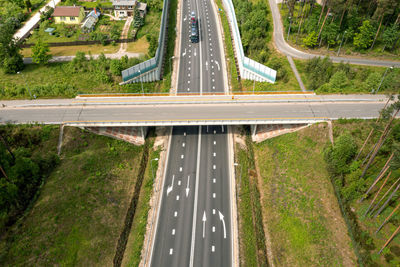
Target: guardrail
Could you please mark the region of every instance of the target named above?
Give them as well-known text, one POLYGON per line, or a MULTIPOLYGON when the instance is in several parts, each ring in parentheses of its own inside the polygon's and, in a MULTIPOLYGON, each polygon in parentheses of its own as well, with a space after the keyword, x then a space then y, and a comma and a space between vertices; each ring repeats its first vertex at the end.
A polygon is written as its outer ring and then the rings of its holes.
POLYGON ((227 12, 233 35, 233 37, 239 68, 240 73, 242 78, 251 80, 262 81, 266 81, 274 83, 276 79, 276 71, 261 64, 251 59, 246 57, 244 54, 240 33, 236 19, 235 10, 233 5, 232 0, 222 0, 223 3, 227 12))
POLYGON ((112 127, 117 126, 121 127, 132 126, 183 126, 218 125, 245 125, 268 124, 304 124, 320 122, 330 120, 330 118, 322 118, 315 117, 317 118, 300 119, 302 118, 274 119, 275 118, 267 119, 213 119, 209 120, 205 119, 191 120, 148 120, 150 121, 137 120, 116 122, 93 122, 87 121, 83 122, 77 121, 70 121, 64 122, 64 125, 80 127, 112 127))
POLYGON ((161 72, 164 54, 165 46, 165 39, 167 28, 168 20, 169 4, 169 0, 163 0, 163 8, 161 20, 161 24, 158 42, 158 47, 154 57, 146 61, 140 63, 127 69, 122 71, 122 80, 124 81, 119 84, 124 84, 128 83, 137 82, 137 78, 141 78, 142 82, 149 82, 159 80, 161 79, 161 72))

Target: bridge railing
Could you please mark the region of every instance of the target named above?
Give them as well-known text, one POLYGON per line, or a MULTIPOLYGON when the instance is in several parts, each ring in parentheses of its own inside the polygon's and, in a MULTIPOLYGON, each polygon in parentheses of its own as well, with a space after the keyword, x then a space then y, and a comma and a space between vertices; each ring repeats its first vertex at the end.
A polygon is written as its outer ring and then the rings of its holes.
POLYGON ((165 50, 166 35, 168 20, 169 4, 169 0, 163 0, 163 9, 161 19, 161 23, 159 36, 158 41, 158 46, 154 57, 122 71, 122 84, 132 82, 136 82, 136 78, 140 76, 142 77, 143 81, 148 82, 158 80, 160 80, 161 76, 161 72, 165 50))
POLYGON ((235 11, 232 0, 222 0, 226 11, 227 12, 232 31, 234 43, 238 61, 239 69, 241 76, 245 79, 261 81, 266 81, 274 83, 276 79, 276 71, 257 62, 245 56, 244 53, 239 29, 236 18, 235 11))

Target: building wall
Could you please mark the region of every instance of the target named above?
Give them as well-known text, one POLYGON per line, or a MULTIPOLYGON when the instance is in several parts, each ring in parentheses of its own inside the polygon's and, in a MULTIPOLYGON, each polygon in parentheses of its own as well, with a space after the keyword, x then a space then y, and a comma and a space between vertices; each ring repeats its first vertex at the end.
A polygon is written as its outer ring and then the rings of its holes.
POLYGON ((65 17, 65 20, 62 20, 62 17, 54 17, 54 20, 56 24, 64 23, 67 24, 80 24, 85 17, 84 9, 82 8, 81 7, 79 17, 75 17, 75 20, 71 20, 70 18, 72 17, 65 17))

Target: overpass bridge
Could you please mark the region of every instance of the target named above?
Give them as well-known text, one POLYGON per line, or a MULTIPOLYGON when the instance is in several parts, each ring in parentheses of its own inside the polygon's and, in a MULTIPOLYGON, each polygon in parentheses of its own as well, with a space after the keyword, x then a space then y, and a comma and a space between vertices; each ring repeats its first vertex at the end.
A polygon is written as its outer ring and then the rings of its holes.
POLYGON ((342 118, 353 118, 366 119, 378 117, 387 100, 385 95, 333 95, 319 96, 307 94, 297 95, 220 95, 127 97, 121 98, 95 98, 91 97, 71 99, 43 100, 0 101, 0 124, 11 123, 18 124, 29 123, 60 124, 84 127, 170 126, 185 125, 246 125, 269 124, 306 124, 342 118))

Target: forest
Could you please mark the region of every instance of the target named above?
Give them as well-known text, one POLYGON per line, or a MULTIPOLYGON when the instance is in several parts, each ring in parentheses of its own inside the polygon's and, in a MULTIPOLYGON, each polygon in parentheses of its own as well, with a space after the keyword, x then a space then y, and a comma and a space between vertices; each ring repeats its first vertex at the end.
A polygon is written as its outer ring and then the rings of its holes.
POLYGON ((311 48, 326 46, 329 50, 329 47, 339 47, 346 44, 353 50, 361 53, 365 53, 372 50, 376 52, 386 52, 398 55, 399 42, 400 36, 400 2, 396 0, 321 0, 322 6, 318 5, 315 0, 284 0, 281 9, 284 16, 282 17, 286 32, 286 38, 297 44, 311 48))

